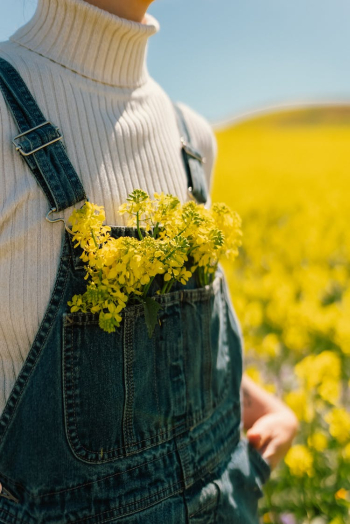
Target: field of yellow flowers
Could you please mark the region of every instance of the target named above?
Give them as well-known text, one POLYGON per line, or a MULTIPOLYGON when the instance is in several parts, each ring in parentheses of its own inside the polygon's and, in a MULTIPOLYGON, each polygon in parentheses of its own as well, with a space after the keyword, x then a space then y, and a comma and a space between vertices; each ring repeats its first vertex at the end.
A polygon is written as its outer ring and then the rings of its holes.
POLYGON ((300 421, 300 432, 284 463, 275 471, 266 487, 261 509, 263 522, 296 524, 345 524, 350 522, 350 229, 350 107, 316 107, 278 112, 248 120, 216 132, 219 150, 212 194, 214 201, 224 201, 241 215, 243 222, 243 245, 238 261, 225 267, 235 307, 242 325, 245 341, 245 358, 247 371, 252 378, 280 396, 296 413, 300 421))

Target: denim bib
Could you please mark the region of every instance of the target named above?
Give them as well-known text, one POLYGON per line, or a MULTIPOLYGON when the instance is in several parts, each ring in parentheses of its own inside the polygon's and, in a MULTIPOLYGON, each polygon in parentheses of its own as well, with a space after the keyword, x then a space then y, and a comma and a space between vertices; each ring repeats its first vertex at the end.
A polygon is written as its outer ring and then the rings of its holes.
MULTIPOLYGON (((220 269, 211 285, 199 288, 192 277, 186 286, 177 283, 169 294, 155 296, 161 305, 159 320, 152 338, 148 337, 142 306, 126 306, 120 328, 111 334, 101 331, 95 314, 71 313, 67 303, 73 295, 83 293, 86 286, 84 267, 69 233, 65 231, 60 263, 52 296, 39 330, 0 419, 0 481, 3 487, 0 497, 0 522, 11 524, 188 524, 254 524, 258 523, 257 502, 271 470, 261 455, 240 438, 240 387, 242 371, 242 349, 240 329, 230 301, 224 277, 220 269)), ((5 61, 0 58, 0 88, 18 126, 19 134, 13 141, 47 197, 51 210, 63 210, 87 198, 85 191, 63 148, 60 131, 45 119, 19 74, 5 61)), ((205 203, 207 196, 201 156, 193 147, 181 111, 176 108, 182 138, 184 166, 192 199, 205 203)), ((112 227, 112 236, 135 235, 133 228, 112 227)))

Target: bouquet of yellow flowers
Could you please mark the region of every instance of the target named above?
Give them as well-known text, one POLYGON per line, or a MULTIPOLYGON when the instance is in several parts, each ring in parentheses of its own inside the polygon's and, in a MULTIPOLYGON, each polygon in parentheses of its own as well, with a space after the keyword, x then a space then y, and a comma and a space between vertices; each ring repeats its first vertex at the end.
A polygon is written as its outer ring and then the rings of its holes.
POLYGON ((80 246, 83 250, 81 257, 86 264, 87 289, 83 295, 75 295, 68 304, 71 308, 71 312, 89 312, 99 314, 99 325, 105 331, 113 333, 122 321, 122 310, 130 303, 143 303, 148 332, 152 336, 160 304, 148 294, 155 278, 160 274, 162 281, 158 294, 169 293, 176 280, 185 286, 193 274, 201 287, 212 283, 220 259, 225 256, 231 260, 236 258, 241 241, 241 221, 239 216, 223 203, 216 203, 209 209, 192 201, 182 205, 177 197, 167 194, 155 194, 152 201, 146 192, 136 188, 128 197, 126 203, 119 207, 119 214, 129 214, 128 226, 136 227, 138 238, 128 236, 113 238, 110 234, 111 228, 103 224, 105 220, 104 207, 87 202, 80 209, 74 210, 69 220, 76 247, 80 246))

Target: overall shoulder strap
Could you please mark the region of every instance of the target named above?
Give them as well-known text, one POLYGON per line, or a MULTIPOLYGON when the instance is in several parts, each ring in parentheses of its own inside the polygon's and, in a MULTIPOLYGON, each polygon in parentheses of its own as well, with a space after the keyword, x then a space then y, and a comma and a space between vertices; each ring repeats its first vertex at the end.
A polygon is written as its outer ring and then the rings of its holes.
POLYGON ((62 136, 58 128, 46 120, 19 73, 4 59, 0 58, 0 89, 18 127, 19 135, 12 140, 16 149, 27 163, 38 183, 46 195, 52 209, 59 211, 63 210, 85 199, 86 195, 78 176, 69 159, 62 143, 62 136))
POLYGON ((205 174, 203 167, 203 163, 205 163, 205 158, 192 145, 189 130, 183 113, 178 104, 174 104, 175 111, 177 116, 179 131, 180 129, 182 148, 182 154, 188 181, 188 191, 191 197, 195 199, 198 203, 206 203, 208 199, 208 192, 205 174))

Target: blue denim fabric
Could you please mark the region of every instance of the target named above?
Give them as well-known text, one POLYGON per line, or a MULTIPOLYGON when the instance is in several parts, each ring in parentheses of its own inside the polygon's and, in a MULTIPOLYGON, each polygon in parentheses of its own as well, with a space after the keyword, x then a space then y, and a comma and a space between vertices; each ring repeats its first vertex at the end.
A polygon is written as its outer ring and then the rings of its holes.
POLYGON ((49 147, 41 147, 60 136, 58 128, 47 121, 20 75, 8 62, 0 57, 0 90, 15 121, 20 134, 25 134, 20 139, 16 140, 16 145, 20 147, 21 154, 47 198, 50 206, 58 211, 65 209, 85 199, 86 195, 83 186, 68 157, 61 141, 57 141, 49 147), (42 148, 34 154, 28 154, 38 148, 42 148))
POLYGON ((67 302, 73 294, 82 292, 86 283, 83 268, 74 269, 76 256, 66 233, 56 285, 44 320, 0 421, 0 481, 19 502, 0 498, 0 521, 8 523, 66 523, 139 522, 160 524, 166 522, 177 524, 192 522, 244 523, 257 522, 256 505, 261 493, 261 485, 268 477, 268 467, 259 455, 240 441, 240 384, 242 368, 240 334, 229 302, 223 276, 219 271, 213 284, 204 288, 178 289, 157 298, 161 304, 159 323, 152 338, 148 339, 142 306, 126 307, 121 327, 113 334, 101 332, 96 315, 69 312, 67 302))
MULTIPOLYGON (((213 284, 199 289, 192 278, 186 287, 179 284, 168 294, 155 297, 160 303, 159 321, 152 338, 148 337, 142 307, 130 305, 124 311, 121 326, 113 335, 100 330, 96 314, 71 313, 67 303, 72 296, 85 291, 84 269, 77 250, 73 248, 70 235, 65 232, 56 283, 43 321, 0 420, 0 481, 4 488, 0 496, 0 522, 10 524, 100 524, 104 523, 143 524, 257 524, 257 501, 262 494, 261 487, 269 475, 269 467, 259 454, 240 439, 240 387, 242 372, 242 354, 241 335, 223 275, 219 270, 213 284)), ((135 234, 135 229, 111 228, 114 236, 135 234)), ((66 180, 60 170, 61 181, 57 191, 74 182, 74 177, 66 180)), ((158 288, 155 281, 152 293, 158 288)))
POLYGON ((189 197, 203 204, 207 203, 208 195, 209 197, 206 179, 203 167, 203 163, 206 161, 199 151, 195 149, 191 143, 191 139, 188 127, 182 111, 179 105, 174 104, 174 109, 177 116, 178 126, 180 131, 182 146, 182 153, 183 161, 187 177, 187 184, 189 197))

